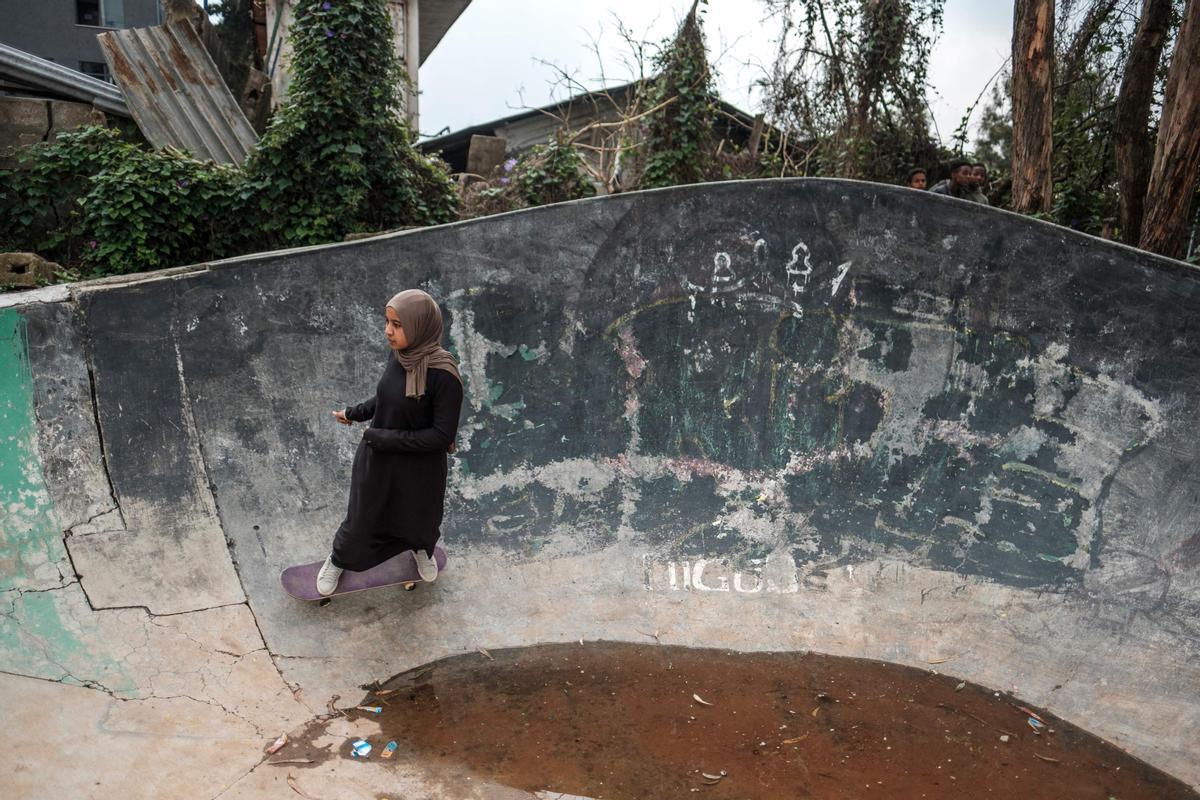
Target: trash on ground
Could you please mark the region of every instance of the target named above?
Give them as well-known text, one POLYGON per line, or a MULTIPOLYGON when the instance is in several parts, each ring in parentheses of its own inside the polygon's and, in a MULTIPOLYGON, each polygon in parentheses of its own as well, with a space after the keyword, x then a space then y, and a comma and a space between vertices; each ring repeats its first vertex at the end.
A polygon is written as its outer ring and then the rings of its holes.
POLYGON ((966 686, 965 682, 961 682, 956 685, 955 690, 957 692, 962 690, 966 686))
POLYGON ((396 741, 389 741, 388 743, 380 754, 381 758, 391 758, 398 746, 396 741))
POLYGON ((367 712, 374 714, 379 714, 383 711, 382 706, 356 706, 354 709, 367 712))
POLYGON ((1002 743, 1008 743, 1010 740, 1010 736, 1006 734, 1000 736, 999 739, 1002 743))
POLYGON ((694 693, 692 697, 698 703, 705 706, 712 706, 715 704, 706 701, 697 694, 694 693))
POLYGON ((481 647, 476 647, 477 652, 484 656, 489 660, 494 661, 494 659, 491 655, 485 648, 481 647))
POLYGON ((725 775, 725 773, 717 774, 706 773, 702 772, 701 775, 706 779, 712 781, 718 781, 722 779, 725 775))
POLYGON ((313 759, 299 758, 301 759, 287 759, 275 761, 268 761, 267 764, 272 766, 279 765, 310 764, 315 763, 313 759))
POLYGON ((372 749, 371 744, 365 740, 360 739, 352 742, 352 756, 362 758, 368 757, 372 749))
POLYGON ((1029 716, 1035 719, 1039 722, 1044 724, 1044 720, 1035 712, 1023 706, 1013 704, 1015 708, 1023 712, 1029 716))
POLYGON ((807 732, 801 736, 784 740, 779 743, 782 745, 789 745, 797 743, 807 738, 809 734, 807 732))
POLYGON ((277 752, 286 745, 288 741, 288 737, 286 733, 283 733, 270 745, 265 750, 266 754, 271 755, 277 752))
POLYGON ((1036 719, 1030 716, 1027 721, 1030 727, 1034 730, 1035 734, 1040 734, 1043 727, 1045 727, 1043 723, 1036 719))
POLYGON ((1061 762, 1057 759, 1035 753, 1033 755, 1037 758, 1047 762, 1054 763, 1059 763, 1061 762))

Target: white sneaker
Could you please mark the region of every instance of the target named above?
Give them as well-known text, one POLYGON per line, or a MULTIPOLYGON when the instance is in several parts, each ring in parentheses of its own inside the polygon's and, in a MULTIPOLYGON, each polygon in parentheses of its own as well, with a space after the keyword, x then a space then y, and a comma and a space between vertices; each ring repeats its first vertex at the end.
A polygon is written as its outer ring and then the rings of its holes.
POLYGON ((419 575, 422 581, 429 583, 435 581, 438 576, 438 567, 435 559, 430 558, 424 550, 415 550, 413 551, 419 575))
POLYGON ((332 563, 332 556, 328 556, 317 576, 316 585, 318 593, 323 596, 328 596, 334 593, 344 569, 336 567, 332 563))

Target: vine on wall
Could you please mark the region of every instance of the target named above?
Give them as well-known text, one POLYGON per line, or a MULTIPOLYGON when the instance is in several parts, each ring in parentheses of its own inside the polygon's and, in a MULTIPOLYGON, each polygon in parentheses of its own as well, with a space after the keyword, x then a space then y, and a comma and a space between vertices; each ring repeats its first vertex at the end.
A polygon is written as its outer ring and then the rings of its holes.
POLYGON ((87 128, 14 152, 14 166, 0 172, 0 249, 36 252, 68 269, 97 275, 143 271, 260 250, 341 240, 346 234, 453 220, 458 197, 443 165, 418 152, 402 116, 403 72, 391 46, 391 29, 386 0, 300 0, 293 30, 295 76, 287 102, 243 168, 198 161, 174 150, 155 151, 125 139, 115 129, 87 128))

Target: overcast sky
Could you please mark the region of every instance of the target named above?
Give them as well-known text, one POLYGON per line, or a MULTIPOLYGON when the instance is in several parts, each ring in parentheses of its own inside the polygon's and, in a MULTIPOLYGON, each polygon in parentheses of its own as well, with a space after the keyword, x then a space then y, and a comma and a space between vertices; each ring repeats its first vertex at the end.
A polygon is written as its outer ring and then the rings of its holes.
MULTIPOLYGON (((567 96, 551 93, 556 71, 541 62, 551 62, 575 75, 592 89, 601 75, 591 41, 598 38, 610 86, 632 77, 621 65, 622 54, 629 52, 617 34, 614 15, 643 39, 656 42, 674 33, 691 0, 474 0, 419 70, 421 132, 428 136, 512 115, 526 106, 541 106, 567 96)), ((1010 52, 1012 16, 1012 0, 946 0, 944 28, 933 52, 930 74, 936 95, 930 100, 943 141, 948 141, 965 111, 1010 52)), ((722 98, 749 112, 761 110, 751 85, 772 60, 774 29, 765 18, 762 0, 710 0, 704 23, 711 56, 715 58, 722 98)))

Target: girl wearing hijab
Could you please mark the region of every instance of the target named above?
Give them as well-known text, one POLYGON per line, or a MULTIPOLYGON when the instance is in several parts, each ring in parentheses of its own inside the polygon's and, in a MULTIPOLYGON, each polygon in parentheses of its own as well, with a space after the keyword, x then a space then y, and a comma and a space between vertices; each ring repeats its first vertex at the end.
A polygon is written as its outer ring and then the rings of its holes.
POLYGON ((373 398, 332 414, 342 425, 370 421, 354 458, 347 516, 335 535, 332 550, 317 576, 317 591, 325 597, 334 592, 343 570, 365 571, 404 551, 412 549, 422 581, 435 581, 438 570, 432 553, 440 535, 447 476, 447 453, 453 451, 464 391, 454 356, 440 346, 443 329, 441 310, 430 295, 414 288, 396 294, 386 305, 385 335, 395 357, 389 360, 373 398))

